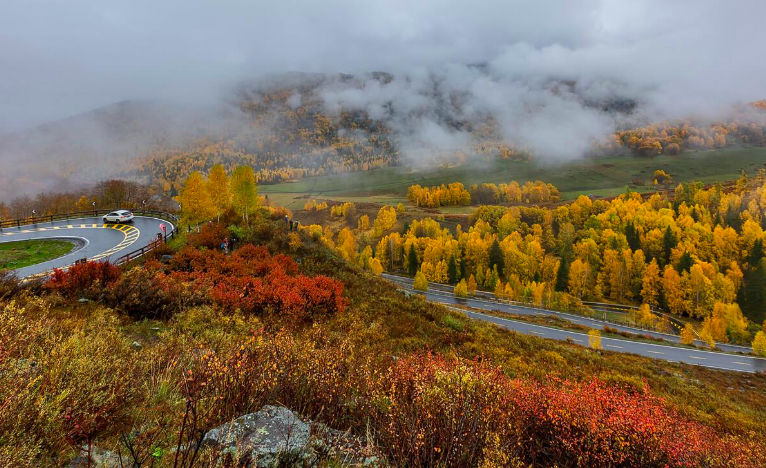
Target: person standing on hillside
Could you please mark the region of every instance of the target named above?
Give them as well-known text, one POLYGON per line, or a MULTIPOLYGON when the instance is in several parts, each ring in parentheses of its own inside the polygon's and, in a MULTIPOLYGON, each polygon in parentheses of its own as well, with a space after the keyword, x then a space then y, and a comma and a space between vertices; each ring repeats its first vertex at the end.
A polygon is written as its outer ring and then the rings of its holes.
POLYGON ((229 239, 227 236, 222 243, 221 245, 221 249, 224 253, 228 255, 229 251, 229 239))

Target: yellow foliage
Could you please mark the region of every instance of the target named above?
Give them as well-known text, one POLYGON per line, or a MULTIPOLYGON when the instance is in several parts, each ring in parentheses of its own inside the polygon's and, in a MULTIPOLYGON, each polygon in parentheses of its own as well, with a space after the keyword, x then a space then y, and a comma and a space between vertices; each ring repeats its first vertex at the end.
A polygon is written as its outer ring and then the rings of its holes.
POLYGON ((453 292, 455 296, 464 298, 468 296, 468 292, 467 285, 464 279, 462 279, 454 288, 453 292))
POLYGON ((596 329, 590 329, 588 332, 589 346, 594 349, 602 349, 601 338, 601 332, 596 329))
POLYGON ((687 323, 684 328, 680 334, 680 344, 690 345, 694 343, 696 337, 693 326, 689 323, 687 323))
POLYGON ((760 331, 756 334, 752 343, 753 353, 758 356, 766 357, 766 332, 760 331))
POLYGON ((426 277, 422 272, 418 272, 415 276, 413 284, 413 289, 420 291, 428 291, 428 281, 426 277))

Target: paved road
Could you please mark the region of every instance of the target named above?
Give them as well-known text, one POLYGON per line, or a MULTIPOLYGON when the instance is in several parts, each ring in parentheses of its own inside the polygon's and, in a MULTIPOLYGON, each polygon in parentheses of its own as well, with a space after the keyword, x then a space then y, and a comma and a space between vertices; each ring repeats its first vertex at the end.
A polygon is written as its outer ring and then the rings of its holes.
MULTIPOLYGON (((566 320, 573 323, 601 330, 605 325, 617 330, 635 334, 643 334, 675 343, 680 343, 680 336, 648 330, 639 328, 616 324, 593 318, 545 309, 540 309, 522 305, 502 303, 494 300, 490 294, 477 291, 476 296, 468 299, 457 299, 451 292, 452 287, 447 286, 436 283, 429 283, 429 289, 428 294, 433 302, 444 302, 450 304, 458 303, 464 305, 468 305, 466 301, 472 303, 471 307, 486 310, 499 310, 510 313, 522 315, 535 315, 539 316, 552 315, 566 320)), ((720 343, 716 347, 722 351, 737 353, 749 353, 753 350, 749 347, 720 343)), ((411 289, 413 280, 410 278, 387 274, 383 274, 384 278, 397 284, 411 289)), ((702 347, 707 346, 704 342, 697 340, 695 344, 702 347)))
POLYGON ((78 241, 78 248, 66 255, 46 262, 16 270, 16 274, 23 278, 39 274, 55 268, 65 267, 82 258, 90 260, 115 260, 126 253, 149 244, 161 232, 159 227, 161 223, 166 225, 169 233, 173 226, 167 221, 148 217, 135 217, 132 223, 124 224, 104 224, 100 217, 91 217, 42 223, 33 225, 0 229, 0 242, 7 242, 37 239, 69 239, 78 241))
MULTIPOLYGON (((766 359, 743 355, 737 355, 665 345, 602 337, 602 346, 606 350, 628 353, 674 362, 680 362, 714 368, 743 372, 766 372, 766 359)), ((564 340, 569 339, 581 345, 588 346, 588 334, 537 325, 454 308, 474 319, 486 321, 518 332, 551 339, 564 340)), ((533 315, 556 315, 551 311, 547 311, 470 298, 466 299, 457 298, 450 293, 439 291, 430 291, 424 294, 429 301, 450 305, 462 305, 477 309, 494 310, 511 313, 533 315)), ((599 321, 593 321, 590 325, 584 322, 579 322, 587 326, 600 329, 604 323, 599 321)), ((412 289, 402 281, 394 281, 397 285, 405 289, 412 289)), ((590 320, 586 318, 565 314, 568 321, 572 318, 590 320)))

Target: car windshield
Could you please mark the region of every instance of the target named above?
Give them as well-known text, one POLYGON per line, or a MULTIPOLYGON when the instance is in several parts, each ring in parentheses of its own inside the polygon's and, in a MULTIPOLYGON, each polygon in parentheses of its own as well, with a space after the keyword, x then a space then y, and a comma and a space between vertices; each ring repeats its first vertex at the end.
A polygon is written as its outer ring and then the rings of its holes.
POLYGON ((118 213, 114 212, 112 213, 111 213, 108 215, 106 216, 118 216, 118 213))

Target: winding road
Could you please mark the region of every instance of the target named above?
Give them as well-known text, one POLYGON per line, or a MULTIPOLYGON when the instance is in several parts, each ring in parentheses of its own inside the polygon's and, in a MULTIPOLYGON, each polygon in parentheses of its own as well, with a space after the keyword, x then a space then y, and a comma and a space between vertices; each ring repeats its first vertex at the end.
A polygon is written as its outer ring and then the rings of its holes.
MULTIPOLYGON (((45 262, 16 270, 18 276, 24 278, 42 274, 56 268, 67 267, 79 259, 115 261, 127 252, 145 246, 155 239, 160 232, 160 224, 165 224, 171 230, 172 226, 168 221, 156 218, 137 216, 132 223, 123 225, 103 222, 100 217, 94 217, 64 220, 0 229, 0 243, 25 240, 50 239, 70 239, 78 241, 78 247, 67 255, 45 262)), ((508 313, 531 315, 555 315, 575 323, 601 330, 607 323, 594 319, 524 306, 507 304, 479 297, 469 298, 457 298, 452 293, 434 284, 434 288, 424 294, 428 300, 454 308, 474 319, 490 322, 517 332, 553 339, 570 341, 588 346, 588 336, 582 333, 532 324, 453 307, 459 305, 481 310, 495 310, 508 313)), ((681 362, 714 368, 742 372, 766 372, 766 359, 742 354, 732 354, 606 337, 602 337, 602 346, 607 350, 634 354, 674 362, 681 362)), ((608 324, 614 328, 634 333, 644 333, 654 335, 669 341, 677 339, 676 335, 670 335, 608 324)), ((385 278, 405 290, 412 291, 412 279, 384 274, 385 278)), ((749 352, 748 348, 721 344, 720 349, 733 352, 749 352)))
MULTIPOLYGON (((413 291, 425 296, 427 300, 445 305, 464 314, 473 319, 486 321, 517 332, 546 338, 574 342, 588 347, 588 335, 584 333, 543 326, 453 307, 459 305, 475 309, 525 315, 555 315, 574 323, 601 330, 605 325, 627 332, 649 334, 671 341, 678 340, 677 336, 658 333, 616 325, 589 318, 547 310, 509 304, 478 298, 457 298, 450 292, 442 290, 432 290, 430 283, 428 292, 413 291)), ((742 354, 733 354, 637 341, 606 337, 601 337, 602 346, 606 350, 628 353, 674 362, 681 362, 713 368, 742 372, 766 372, 766 359, 742 354)), ((412 280, 408 278, 384 274, 383 277, 406 291, 412 291, 412 280)), ((750 352, 749 348, 730 345, 720 345, 719 348, 726 351, 743 353, 750 352)))
POLYGON ((172 224, 165 220, 156 218, 136 216, 131 223, 123 224, 104 223, 100 217, 94 217, 64 220, 14 227, 0 228, 0 243, 27 240, 58 239, 75 241, 77 246, 68 254, 49 261, 16 270, 17 277, 24 278, 40 275, 53 269, 67 267, 79 259, 95 260, 108 260, 113 262, 126 253, 147 245, 157 238, 157 234, 161 233, 160 224, 165 224, 169 233, 172 229, 172 224))

